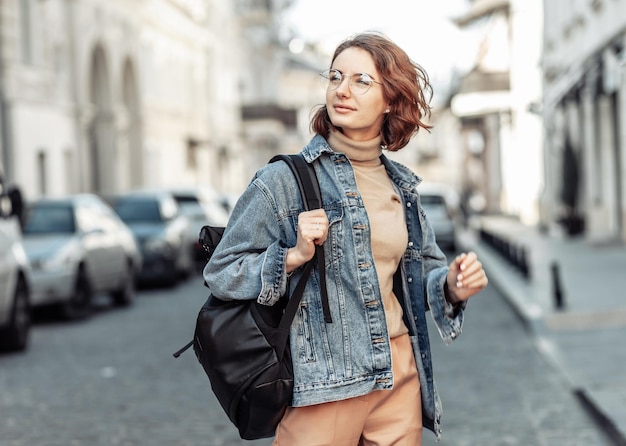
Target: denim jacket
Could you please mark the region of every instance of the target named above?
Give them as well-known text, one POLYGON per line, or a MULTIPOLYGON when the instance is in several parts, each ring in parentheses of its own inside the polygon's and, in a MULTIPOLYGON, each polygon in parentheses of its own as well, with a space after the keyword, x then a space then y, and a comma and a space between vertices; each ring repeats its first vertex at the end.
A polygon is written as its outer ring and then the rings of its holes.
MULTIPOLYGON (((294 369, 294 389, 292 405, 297 407, 356 397, 393 386, 390 343, 379 285, 368 235, 369 221, 350 162, 344 154, 333 151, 322 136, 316 135, 301 152, 307 161, 314 164, 321 190, 323 206, 329 221, 329 235, 324 244, 326 263, 326 279, 332 322, 325 323, 321 305, 319 276, 316 269, 309 279, 297 314, 291 328, 290 344, 294 369)), ((296 181, 285 162, 275 162, 260 168, 237 203, 222 239, 202 274, 212 294, 225 299, 257 299, 261 304, 273 305, 285 293, 295 287, 301 268, 290 276, 286 272, 286 251, 296 244, 298 216, 304 209, 296 181)), ((426 316, 428 309, 443 341, 450 344, 461 332, 464 305, 454 308, 445 300, 444 289, 448 268, 445 256, 436 243, 433 231, 426 218, 416 189, 420 179, 404 166, 382 155, 381 160, 401 196, 405 207, 409 242, 394 280, 394 290, 403 308, 405 323, 408 327, 420 379, 423 420, 424 426, 440 436, 441 405, 434 382, 426 316)))

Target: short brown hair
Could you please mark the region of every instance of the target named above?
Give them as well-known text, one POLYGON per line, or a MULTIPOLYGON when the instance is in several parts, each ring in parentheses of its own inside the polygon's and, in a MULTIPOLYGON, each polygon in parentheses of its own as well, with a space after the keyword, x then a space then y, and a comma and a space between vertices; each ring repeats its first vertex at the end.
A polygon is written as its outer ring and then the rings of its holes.
MULTIPOLYGON (((406 146, 412 137, 422 128, 428 130, 433 127, 425 123, 423 119, 430 116, 431 109, 432 89, 427 73, 422 67, 410 59, 405 51, 383 34, 374 32, 367 32, 357 34, 343 41, 336 49, 331 61, 331 65, 339 54, 350 47, 357 47, 366 51, 372 56, 377 70, 383 80, 383 94, 390 105, 390 111, 384 120, 381 132, 382 136, 382 144, 386 146, 388 151, 396 151, 406 146)), ((331 123, 326 105, 322 105, 315 113, 311 122, 311 130, 327 138, 331 128, 337 128, 331 123)))

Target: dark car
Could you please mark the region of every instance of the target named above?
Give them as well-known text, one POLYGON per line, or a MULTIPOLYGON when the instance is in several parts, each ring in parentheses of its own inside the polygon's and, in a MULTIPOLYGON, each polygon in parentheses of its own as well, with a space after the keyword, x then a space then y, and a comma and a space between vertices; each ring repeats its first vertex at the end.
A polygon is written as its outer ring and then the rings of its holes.
POLYGON ((61 309, 62 316, 68 319, 84 318, 90 314, 93 295, 102 292, 111 294, 115 304, 122 306, 129 305, 134 300, 136 276, 141 266, 141 254, 130 230, 104 200, 93 194, 77 194, 55 198, 42 198, 29 203, 23 230, 25 248, 32 270, 32 305, 38 307, 55 306, 61 309))
POLYGON ((186 277, 194 270, 194 264, 191 253, 186 244, 186 235, 188 230, 189 222, 185 216, 181 214, 179 207, 171 192, 167 191, 134 191, 114 197, 112 201, 115 210, 123 221, 129 226, 137 241, 143 257, 143 267, 139 276, 139 282, 147 285, 160 284, 173 285, 177 283, 181 277, 186 277))
POLYGON ((419 191, 422 206, 431 225, 434 231, 437 243, 442 249, 453 251, 456 249, 456 227, 454 218, 454 214, 449 202, 448 195, 442 190, 424 187, 424 190, 419 191))
POLYGON ((171 190, 173 197, 177 202, 181 213, 188 218, 188 224, 186 235, 186 243, 196 264, 203 265, 207 259, 207 253, 198 241, 200 231, 203 225, 220 226, 226 226, 228 219, 228 214, 221 203, 219 195, 212 190, 207 188, 176 188, 171 190))

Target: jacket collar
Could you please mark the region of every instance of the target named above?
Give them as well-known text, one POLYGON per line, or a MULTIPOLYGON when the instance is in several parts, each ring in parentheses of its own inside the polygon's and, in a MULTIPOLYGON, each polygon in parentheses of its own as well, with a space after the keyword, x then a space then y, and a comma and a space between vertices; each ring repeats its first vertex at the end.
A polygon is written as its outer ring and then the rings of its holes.
MULTIPOLYGON (((388 158, 382 153, 381 160, 389 174, 391 178, 397 186, 406 191, 413 191, 417 185, 421 183, 422 179, 405 166, 388 158)), ((302 150, 302 154, 307 162, 311 163, 325 153, 332 154, 334 152, 323 136, 316 134, 302 150)))
POLYGON ((333 153, 332 148, 328 144, 326 140, 322 135, 316 134, 303 149, 302 152, 307 162, 310 163, 319 158, 322 153, 333 153))

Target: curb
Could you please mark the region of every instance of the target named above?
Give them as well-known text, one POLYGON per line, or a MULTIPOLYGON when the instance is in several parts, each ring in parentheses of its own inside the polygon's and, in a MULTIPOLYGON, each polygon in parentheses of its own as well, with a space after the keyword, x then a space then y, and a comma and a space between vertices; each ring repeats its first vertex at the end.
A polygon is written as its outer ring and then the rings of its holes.
POLYGON ((560 359, 558 349, 549 338, 544 318, 544 312, 537 303, 529 303, 525 296, 532 292, 532 286, 517 272, 488 247, 484 246, 477 240, 468 235, 459 234, 458 239, 459 247, 464 250, 473 250, 478 256, 488 274, 489 282, 495 286, 534 340, 535 346, 544 359, 560 374, 570 391, 590 417, 610 440, 617 446, 626 446, 626 434, 620 430, 618 426, 584 387, 575 383, 568 373, 563 361, 560 359))
POLYGON ((612 419, 611 419, 602 411, 600 406, 595 401, 584 389, 574 389, 574 395, 576 396, 580 403, 597 424, 603 429, 606 436, 613 441, 616 446, 626 446, 626 437, 617 426, 612 419))

